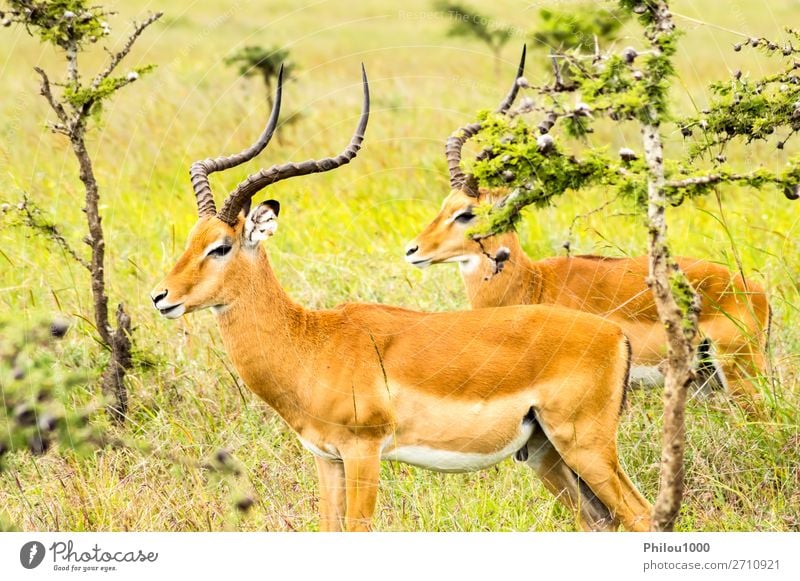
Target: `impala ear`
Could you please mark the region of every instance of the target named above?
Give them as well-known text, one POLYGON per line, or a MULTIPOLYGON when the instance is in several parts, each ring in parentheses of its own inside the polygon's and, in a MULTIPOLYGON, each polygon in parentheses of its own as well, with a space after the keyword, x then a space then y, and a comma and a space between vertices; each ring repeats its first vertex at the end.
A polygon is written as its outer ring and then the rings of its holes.
POLYGON ((274 200, 270 200, 261 203, 254 208, 248 213, 243 232, 244 245, 251 248, 256 246, 261 241, 273 235, 277 229, 277 216, 280 210, 280 204, 274 200))

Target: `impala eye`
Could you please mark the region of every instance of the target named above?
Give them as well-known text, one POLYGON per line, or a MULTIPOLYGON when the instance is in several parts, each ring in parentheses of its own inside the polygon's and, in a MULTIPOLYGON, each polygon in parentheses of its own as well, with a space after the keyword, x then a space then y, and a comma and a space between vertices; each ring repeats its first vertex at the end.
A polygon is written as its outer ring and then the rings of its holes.
POLYGON ((224 244, 213 249, 208 252, 208 256, 213 256, 218 258, 227 255, 231 250, 233 246, 224 244))
POLYGON ((455 221, 463 224, 471 222, 476 216, 470 211, 465 211, 455 217, 454 220, 455 221))

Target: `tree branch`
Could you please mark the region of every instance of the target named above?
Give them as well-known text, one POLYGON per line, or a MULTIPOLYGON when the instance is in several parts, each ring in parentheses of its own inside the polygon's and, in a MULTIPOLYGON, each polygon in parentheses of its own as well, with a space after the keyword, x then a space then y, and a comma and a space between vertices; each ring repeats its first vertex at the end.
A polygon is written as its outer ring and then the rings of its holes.
POLYGON ((40 75, 41 79, 40 94, 45 97, 47 101, 62 123, 63 124, 68 124, 68 116, 62 105, 55 99, 52 93, 49 78, 44 70, 37 66, 33 69, 40 75))
POLYGON ((136 41, 145 29, 163 16, 163 12, 156 12, 140 23, 134 23, 134 29, 127 39, 122 48, 117 52, 112 54, 108 66, 95 77, 91 85, 91 89, 97 89, 101 82, 111 75, 118 65, 128 54, 136 41))
POLYGON ((22 215, 22 221, 28 228, 57 243, 66 253, 87 270, 92 271, 89 263, 79 255, 77 251, 69 244, 56 225, 47 221, 40 216, 41 212, 39 208, 32 204, 27 194, 23 193, 23 201, 18 208, 22 215))

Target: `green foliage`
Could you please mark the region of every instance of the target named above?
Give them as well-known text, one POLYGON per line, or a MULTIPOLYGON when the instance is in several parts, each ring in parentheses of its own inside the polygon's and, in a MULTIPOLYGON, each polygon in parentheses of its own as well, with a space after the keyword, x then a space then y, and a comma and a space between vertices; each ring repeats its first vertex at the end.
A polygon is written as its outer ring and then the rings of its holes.
MULTIPOLYGON (((505 231, 513 228, 521 208, 528 205, 543 206, 564 193, 598 185, 624 187, 633 192, 640 190, 626 174, 631 173, 631 164, 624 165, 612 159, 602 150, 590 151, 581 159, 563 152, 554 142, 550 146, 546 136, 536 138, 520 115, 511 120, 507 116, 482 112, 479 116, 484 126, 478 137, 479 144, 483 146, 486 154, 472 165, 471 171, 481 184, 491 187, 511 187, 515 188, 503 204, 481 212, 485 219, 479 226, 476 234, 505 231)), ((643 171, 643 163, 633 163, 639 171, 643 171)))
POLYGON ((289 80, 296 69, 296 65, 289 60, 289 50, 278 46, 268 48, 250 45, 243 48, 225 59, 225 64, 238 66, 238 71, 240 75, 248 77, 256 75, 261 75, 266 85, 271 88, 272 80, 277 78, 281 63, 284 67, 284 80, 289 80))
POLYGON ((64 100, 77 110, 87 107, 88 114, 98 114, 101 110, 102 102, 118 90, 144 75, 154 70, 157 66, 152 64, 135 68, 124 76, 110 77, 104 79, 95 87, 78 84, 72 84, 65 87, 63 94, 64 100))
POLYGON ((601 44, 615 40, 618 32, 629 16, 629 12, 620 9, 598 6, 595 2, 583 5, 571 6, 567 10, 544 8, 539 11, 540 23, 538 28, 532 35, 534 41, 549 48, 559 51, 576 49, 587 52, 595 51, 595 36, 601 44))
MULTIPOLYGON (((691 155, 686 161, 663 160, 667 198, 677 206, 687 197, 702 196, 723 182, 758 187, 774 184, 791 198, 798 197, 799 159, 794 159, 784 171, 774 172, 761 168, 742 175, 723 163, 722 155, 712 174, 698 174, 692 162, 694 157, 735 138, 763 139, 783 128, 792 136, 800 127, 800 65, 794 62, 783 72, 754 82, 737 74, 732 82, 712 85, 717 100, 702 118, 673 119, 670 112, 669 87, 675 75, 674 62, 679 31, 659 28, 652 16, 656 3, 622 1, 620 7, 639 15, 652 50, 640 52, 630 47, 618 54, 558 54, 555 83, 527 89, 539 94, 515 113, 513 123, 481 113, 484 126, 478 137, 484 152, 471 168, 480 184, 489 187, 502 186, 513 190, 513 201, 493 207, 475 234, 485 235, 513 228, 519 212, 527 205, 542 206, 568 191, 602 185, 643 207, 650 173, 640 154, 621 150, 619 159, 599 147, 585 147, 578 156, 564 153, 568 138, 583 138, 594 131, 593 125, 601 116, 617 122, 636 121, 644 128, 675 121, 687 137, 696 126, 704 129, 703 139, 690 147, 691 155), (544 117, 538 125, 529 112, 544 117)), ((765 39, 752 39, 749 44, 763 49, 769 54, 780 53, 789 58, 799 52, 790 43, 781 46, 765 39)))
MULTIPOLYGON (((696 129, 700 135, 691 145, 689 155, 693 158, 709 154, 721 156, 727 144, 736 139, 742 139, 749 143, 756 140, 766 141, 775 138, 777 148, 782 150, 789 138, 800 130, 800 62, 795 59, 800 53, 789 41, 781 46, 774 42, 761 38, 748 40, 746 46, 760 49, 770 56, 774 55, 789 61, 781 72, 755 80, 737 71, 729 81, 713 83, 710 88, 713 95, 712 103, 701 115, 687 119, 682 124, 683 135, 690 136, 696 129)), ((800 40, 800 32, 787 28, 788 35, 800 40)), ((737 43, 735 50, 742 50, 742 45, 737 43)))
POLYGON ((65 50, 73 46, 79 47, 89 43, 94 43, 111 33, 105 18, 109 14, 101 8, 84 0, 50 0, 46 1, 24 0, 7 0, 8 11, 0 11, 3 25, 7 26, 13 23, 21 23, 33 34, 37 35, 43 42, 53 44, 65 50))
POLYGON ((23 322, 4 316, 0 321, 0 391, 3 395, 0 410, 0 472, 3 468, 3 459, 7 453, 26 450, 35 455, 43 454, 54 445, 63 452, 68 450, 78 454, 87 454, 101 441, 101 434, 90 421, 97 406, 92 404, 73 407, 75 388, 86 383, 85 375, 69 368, 62 362, 55 341, 65 335, 69 325, 61 319, 52 320, 42 317, 23 322))
POLYGON ((479 40, 489 46, 496 54, 513 37, 513 27, 500 24, 491 18, 477 11, 465 4, 448 0, 440 0, 435 3, 435 7, 439 10, 448 13, 453 22, 448 31, 448 36, 471 38, 479 40))

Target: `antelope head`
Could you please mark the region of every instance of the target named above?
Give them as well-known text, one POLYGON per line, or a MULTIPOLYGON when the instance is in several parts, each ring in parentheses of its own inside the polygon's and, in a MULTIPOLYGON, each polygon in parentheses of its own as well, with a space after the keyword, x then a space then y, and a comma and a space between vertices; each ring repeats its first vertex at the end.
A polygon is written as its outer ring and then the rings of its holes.
POLYGON ((221 209, 217 211, 209 181, 210 173, 229 169, 253 159, 267 146, 277 126, 281 103, 283 67, 280 71, 274 105, 267 125, 260 137, 250 148, 232 156, 211 158, 196 162, 191 166, 190 175, 197 202, 199 218, 189 235, 185 250, 169 273, 151 292, 151 298, 156 309, 166 318, 177 318, 186 313, 210 307, 220 313, 236 299, 244 275, 253 265, 261 249, 260 242, 274 234, 281 205, 275 200, 269 200, 252 207, 252 197, 266 187, 284 179, 332 170, 350 162, 357 154, 361 146, 369 117, 369 91, 367 77, 362 64, 363 106, 359 122, 348 146, 336 157, 275 165, 250 175, 229 194, 221 209))
MULTIPOLYGON (((418 268, 424 268, 432 264, 448 262, 457 262, 464 266, 473 264, 485 254, 478 241, 467 236, 467 232, 475 223, 475 210, 478 205, 498 202, 501 196, 494 192, 478 188, 476 181, 471 174, 465 174, 461 167, 462 150, 465 143, 482 129, 482 123, 472 123, 459 129, 450 136, 446 143, 446 156, 449 170, 451 191, 445 199, 437 216, 423 230, 420 234, 407 244, 405 251, 405 260, 418 268)), ((514 82, 510 90, 495 112, 504 114, 508 112, 516 97, 520 87, 518 80, 523 76, 526 54, 526 50, 524 46, 514 82)))

